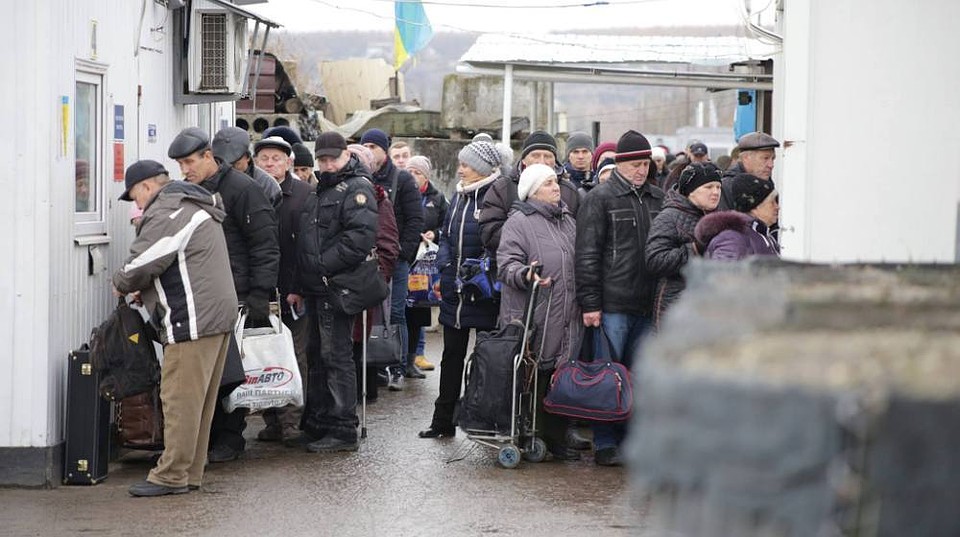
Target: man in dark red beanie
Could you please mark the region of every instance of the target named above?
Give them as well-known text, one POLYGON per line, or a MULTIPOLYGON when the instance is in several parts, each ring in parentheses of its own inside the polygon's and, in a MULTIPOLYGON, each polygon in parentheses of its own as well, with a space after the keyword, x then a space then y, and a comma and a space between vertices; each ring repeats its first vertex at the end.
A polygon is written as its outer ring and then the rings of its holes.
MULTIPOLYGON (((616 166, 608 180, 589 191, 582 202, 577 218, 576 263, 575 275, 578 301, 583 312, 583 323, 589 327, 600 327, 610 340, 614 356, 610 356, 602 337, 596 337, 594 355, 619 361, 629 368, 634 359, 642 337, 651 323, 656 280, 647 273, 645 262, 645 245, 652 220, 661 209, 665 194, 661 189, 646 182, 651 164, 651 145, 644 135, 631 129, 617 141, 615 160, 616 166)), ((623 424, 598 423, 593 426, 596 464, 607 466, 620 466, 619 445, 626 434, 623 424)))

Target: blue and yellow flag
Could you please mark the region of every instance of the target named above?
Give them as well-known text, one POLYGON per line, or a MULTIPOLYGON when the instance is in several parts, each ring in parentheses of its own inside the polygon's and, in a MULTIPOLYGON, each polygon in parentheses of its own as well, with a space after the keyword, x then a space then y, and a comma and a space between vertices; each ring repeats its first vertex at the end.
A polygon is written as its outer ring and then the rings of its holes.
POLYGON ((407 59, 425 47, 432 37, 433 33, 430 24, 420 0, 396 0, 395 5, 395 18, 396 22, 395 35, 395 58, 394 66, 397 72, 407 59))

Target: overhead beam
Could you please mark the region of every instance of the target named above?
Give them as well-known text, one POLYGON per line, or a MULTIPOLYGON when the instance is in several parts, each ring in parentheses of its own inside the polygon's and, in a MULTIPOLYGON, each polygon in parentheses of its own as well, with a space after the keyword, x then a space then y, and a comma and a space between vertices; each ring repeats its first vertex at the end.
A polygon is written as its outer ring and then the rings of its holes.
MULTIPOLYGON (((720 73, 613 69, 565 66, 561 67, 536 67, 505 64, 512 66, 512 78, 516 79, 555 82, 606 84, 639 85, 706 88, 711 89, 740 89, 773 90, 772 75, 749 75, 720 73)), ((457 63, 456 72, 461 74, 478 75, 504 76, 505 70, 504 64, 498 67, 477 66, 467 63, 457 63)))

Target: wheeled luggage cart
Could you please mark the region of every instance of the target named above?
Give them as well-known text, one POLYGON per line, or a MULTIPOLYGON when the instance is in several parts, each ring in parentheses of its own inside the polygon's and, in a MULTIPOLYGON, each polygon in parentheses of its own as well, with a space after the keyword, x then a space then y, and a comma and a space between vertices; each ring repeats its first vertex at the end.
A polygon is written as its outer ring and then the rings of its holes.
MULTIPOLYGON (((523 334, 519 350, 513 358, 511 417, 509 434, 505 431, 467 428, 461 427, 469 441, 498 450, 497 460, 502 467, 510 469, 517 467, 522 459, 536 463, 541 462, 547 457, 547 444, 540 438, 536 436, 537 426, 536 418, 537 402, 536 392, 539 363, 539 356, 530 352, 530 341, 534 326, 534 311, 540 286, 536 282, 532 282, 522 322, 523 334)), ((464 368, 464 385, 468 381, 474 360, 472 354, 464 368)), ((533 269, 536 274, 540 274, 542 267, 534 265, 533 269)))

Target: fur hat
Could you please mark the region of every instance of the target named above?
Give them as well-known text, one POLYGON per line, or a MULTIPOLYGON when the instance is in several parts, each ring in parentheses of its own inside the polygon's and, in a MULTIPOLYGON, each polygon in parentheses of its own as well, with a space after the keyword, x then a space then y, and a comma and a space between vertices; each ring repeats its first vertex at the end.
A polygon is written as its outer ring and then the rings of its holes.
POLYGON ((262 138, 275 137, 280 137, 291 146, 297 143, 303 143, 302 139, 296 131, 289 126, 281 125, 282 126, 277 126, 266 129, 262 134, 262 138))
POLYGON ((407 171, 416 170, 423 174, 429 181, 432 176, 432 163, 428 157, 420 155, 412 156, 407 163, 407 171))
POLYGON ((615 161, 619 163, 628 161, 650 159, 651 153, 651 146, 646 137, 642 134, 633 130, 629 130, 621 136, 617 143, 615 161))
POLYGON ((518 185, 518 197, 520 201, 526 201, 528 197, 536 192, 545 181, 552 177, 556 178, 556 172, 551 167, 538 163, 526 167, 520 175, 518 185))
POLYGON ((484 177, 492 175, 493 171, 501 166, 503 161, 503 155, 499 148, 488 142, 481 141, 477 142, 472 142, 459 151, 458 159, 484 177))
POLYGON ((735 176, 732 181, 732 189, 734 210, 744 213, 748 213, 759 205, 775 190, 773 181, 761 179, 753 175, 742 173, 735 176))
POLYGON ((552 135, 544 131, 539 130, 533 132, 524 140, 521 152, 521 160, 527 156, 531 152, 535 150, 547 150, 553 153, 554 157, 557 158, 558 152, 556 140, 552 135))

